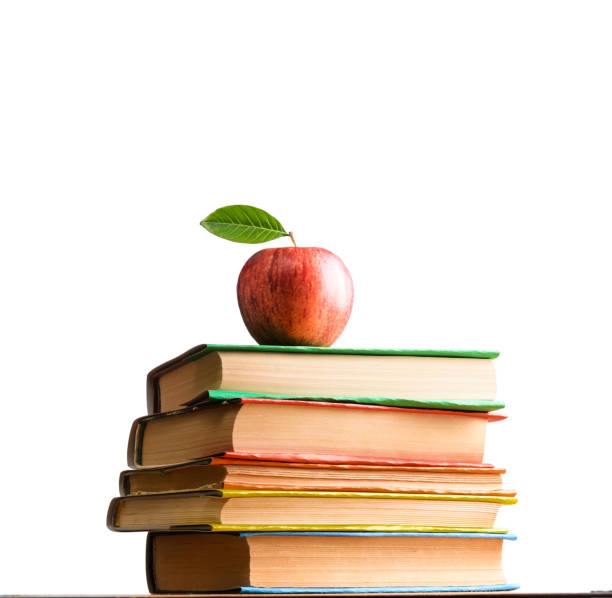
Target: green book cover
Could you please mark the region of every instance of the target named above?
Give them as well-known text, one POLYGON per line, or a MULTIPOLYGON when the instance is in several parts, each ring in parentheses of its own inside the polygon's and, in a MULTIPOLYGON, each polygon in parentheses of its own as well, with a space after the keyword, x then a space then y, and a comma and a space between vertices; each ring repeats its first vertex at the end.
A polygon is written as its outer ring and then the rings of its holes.
POLYGON ((407 356, 432 357, 463 358, 496 359, 499 355, 497 351, 451 350, 392 349, 388 348, 349 348, 327 347, 260 345, 238 345, 208 344, 196 347, 192 350, 199 349, 192 357, 196 359, 206 353, 214 351, 241 351, 264 352, 305 353, 351 355, 377 355, 390 356, 394 355, 407 356))
POLYGON ((298 399, 312 401, 380 405, 393 407, 422 408, 441 410, 488 412, 501 409, 506 405, 502 402, 493 400, 471 399, 455 400, 390 398, 386 397, 361 397, 307 396, 287 395, 211 390, 189 404, 192 406, 207 401, 223 401, 238 398, 254 398, 258 397, 289 400, 298 399))

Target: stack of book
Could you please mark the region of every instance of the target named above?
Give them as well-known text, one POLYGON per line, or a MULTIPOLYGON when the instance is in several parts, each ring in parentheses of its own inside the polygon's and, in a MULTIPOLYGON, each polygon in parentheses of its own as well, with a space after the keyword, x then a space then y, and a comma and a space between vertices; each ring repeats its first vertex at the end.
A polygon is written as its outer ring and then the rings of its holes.
POLYGON ((518 586, 506 584, 501 564, 502 545, 513 536, 494 526, 499 507, 516 502, 515 492, 502 488, 502 470, 482 462, 487 425, 505 417, 490 413, 505 406, 495 399, 494 353, 473 352, 344 349, 307 347, 201 345, 149 372, 147 381, 149 415, 134 421, 129 439, 128 460, 131 469, 120 474, 120 495, 109 505, 108 526, 115 531, 147 531, 147 577, 151 593, 241 590, 245 592, 389 592, 461 590, 510 590, 518 586))

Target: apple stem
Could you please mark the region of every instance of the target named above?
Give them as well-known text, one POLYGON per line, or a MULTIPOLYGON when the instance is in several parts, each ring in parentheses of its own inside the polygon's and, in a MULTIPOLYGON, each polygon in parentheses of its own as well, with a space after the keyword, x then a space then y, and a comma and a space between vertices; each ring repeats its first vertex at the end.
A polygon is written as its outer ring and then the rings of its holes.
POLYGON ((293 233, 294 232, 289 232, 288 234, 295 247, 297 247, 297 245, 294 238, 293 233))

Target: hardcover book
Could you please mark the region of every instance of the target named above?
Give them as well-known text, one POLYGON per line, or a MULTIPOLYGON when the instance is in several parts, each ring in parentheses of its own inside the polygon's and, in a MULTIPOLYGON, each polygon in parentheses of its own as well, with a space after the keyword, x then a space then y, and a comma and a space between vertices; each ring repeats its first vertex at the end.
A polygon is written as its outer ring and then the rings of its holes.
POLYGON ((210 490, 206 491, 124 497, 113 498, 109 507, 107 523, 110 529, 117 531, 159 531, 190 527, 211 531, 245 531, 254 526, 282 529, 305 528, 342 529, 346 526, 402 526, 402 531, 491 531, 501 504, 515 504, 517 499, 512 497, 471 495, 345 492, 227 490, 210 490))
POLYGON ((519 586, 507 584, 502 569, 502 546, 505 540, 514 540, 515 536, 503 534, 417 533, 351 533, 329 532, 285 533, 246 533, 234 534, 178 533, 149 534, 147 541, 147 576, 150 592, 155 593, 219 591, 236 590, 249 593, 353 592, 415 592, 509 590, 519 586))
POLYGON ((349 349, 322 347, 292 347, 257 345, 200 345, 153 369, 147 376, 148 414, 172 411, 202 400, 250 395, 272 398, 299 398, 441 409, 489 411, 503 407, 503 403, 495 401, 496 384, 493 362, 497 352, 371 349, 349 349))
POLYGON ((256 455, 258 459, 300 462, 305 461, 347 463, 353 462, 372 463, 447 465, 482 465, 487 422, 502 420, 504 416, 475 412, 415 409, 368 405, 289 400, 243 398, 219 403, 207 403, 187 409, 137 419, 132 427, 128 449, 128 463, 132 468, 155 467, 181 464, 224 453, 256 455))
POLYGON ((190 465, 140 470, 127 470, 120 474, 119 486, 121 496, 183 492, 212 489, 299 490, 382 492, 434 493, 513 496, 517 494, 512 490, 504 489, 502 485, 502 475, 506 470, 489 467, 455 467, 302 463, 212 457, 190 465))

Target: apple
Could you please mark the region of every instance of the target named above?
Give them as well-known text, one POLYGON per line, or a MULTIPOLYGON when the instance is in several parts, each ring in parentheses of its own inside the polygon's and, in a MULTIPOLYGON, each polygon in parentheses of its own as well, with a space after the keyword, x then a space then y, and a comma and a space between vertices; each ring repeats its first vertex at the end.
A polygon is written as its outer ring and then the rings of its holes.
POLYGON ((353 303, 353 283, 349 271, 339 257, 326 249, 315 247, 281 247, 264 249, 256 253, 245 263, 238 278, 237 293, 240 311, 245 324, 253 338, 260 344, 278 345, 331 346, 343 331, 349 319, 353 303))

